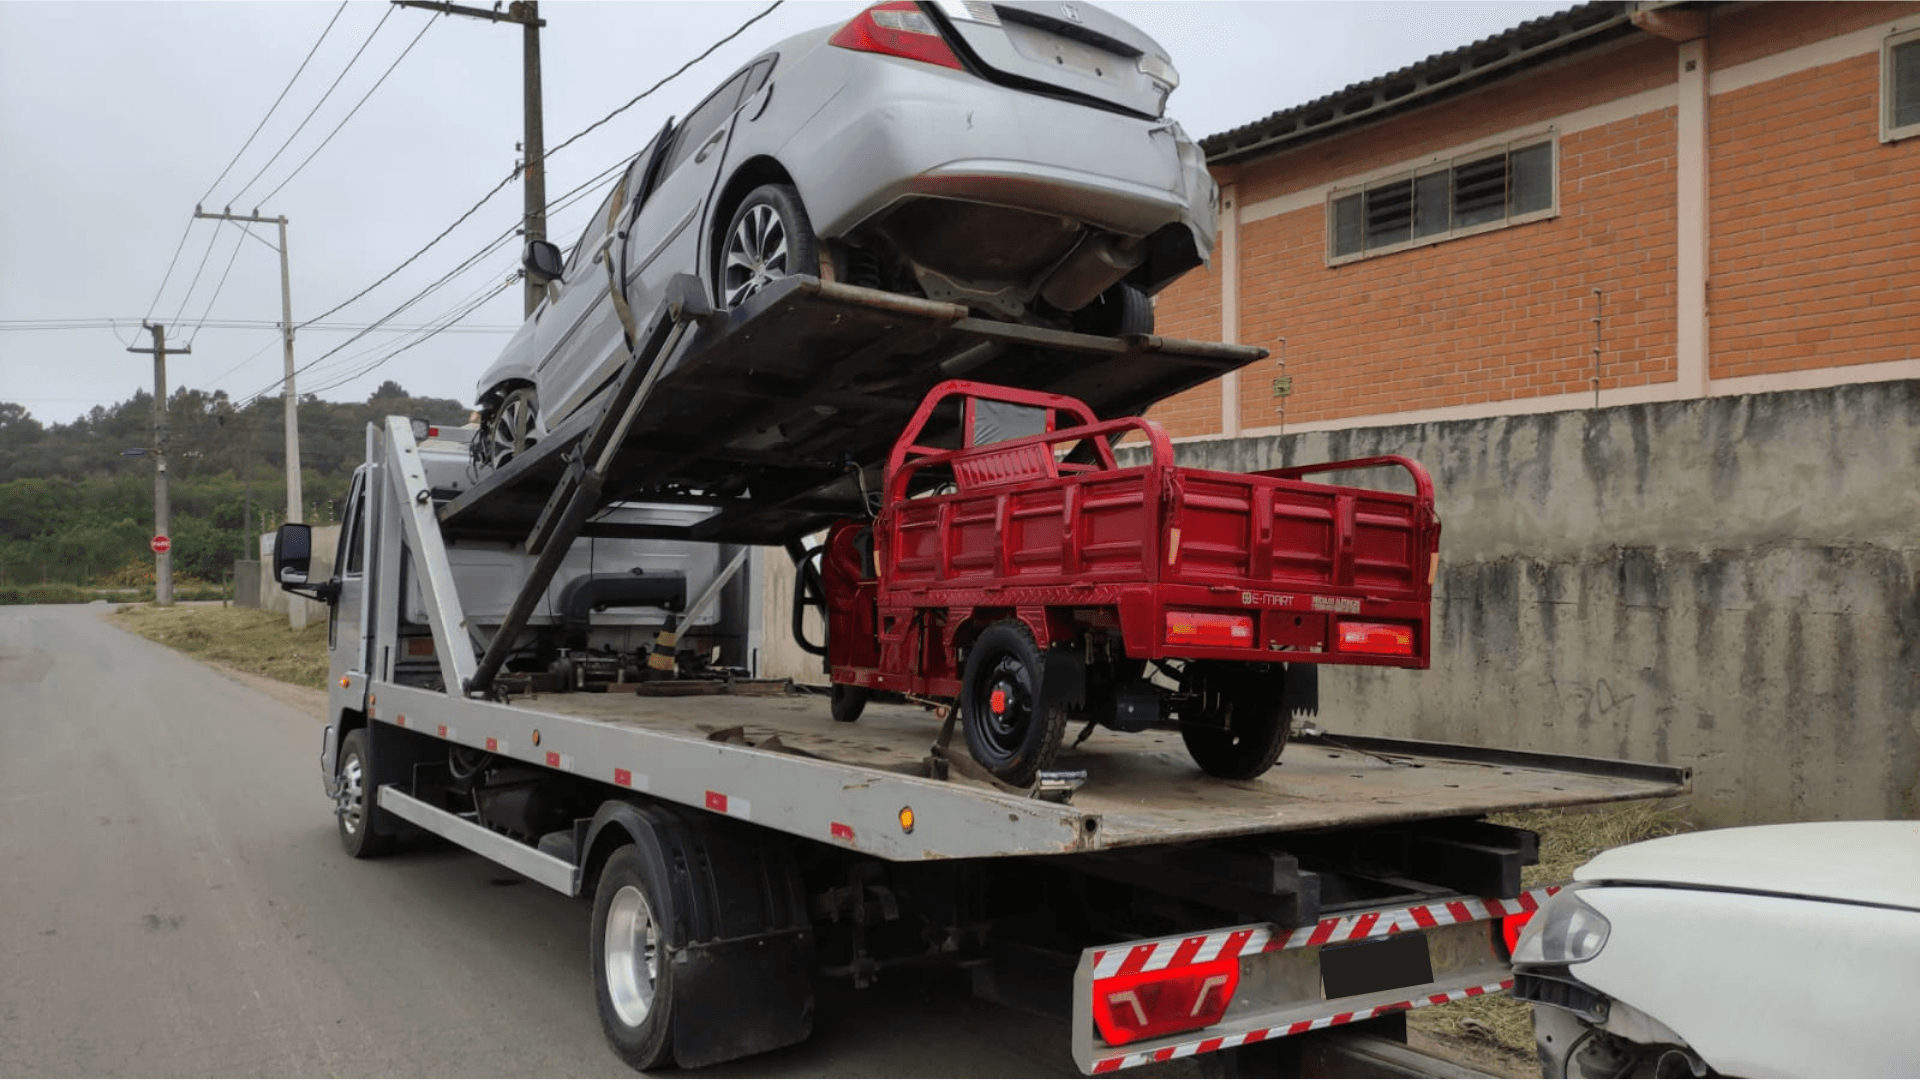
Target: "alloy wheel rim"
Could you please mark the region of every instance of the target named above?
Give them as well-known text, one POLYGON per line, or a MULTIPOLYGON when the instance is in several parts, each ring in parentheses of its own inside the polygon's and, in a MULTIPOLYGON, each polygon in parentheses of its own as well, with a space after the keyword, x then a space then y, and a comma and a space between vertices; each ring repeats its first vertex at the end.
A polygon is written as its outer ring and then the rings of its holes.
POLYGON ((612 1006, 622 1022, 631 1027, 641 1026, 651 1012, 659 961, 658 929, 645 898, 637 887, 629 885, 620 888, 610 903, 606 920, 604 959, 607 988, 612 1006))
POLYGON ((338 811, 343 830, 349 835, 357 835, 361 827, 363 811, 363 775, 361 759, 356 755, 351 755, 343 764, 341 770, 342 784, 338 802, 338 811))
POLYGON ((735 227, 728 243, 723 266, 723 291, 727 307, 736 307, 774 281, 788 274, 788 237, 785 223, 775 207, 763 203, 750 208, 735 227))

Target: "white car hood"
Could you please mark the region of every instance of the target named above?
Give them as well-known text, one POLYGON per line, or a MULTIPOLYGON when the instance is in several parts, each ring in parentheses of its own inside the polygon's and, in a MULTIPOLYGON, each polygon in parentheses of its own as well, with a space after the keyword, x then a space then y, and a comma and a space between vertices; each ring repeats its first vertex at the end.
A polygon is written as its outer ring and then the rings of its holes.
POLYGON ((1800 896, 1920 910, 1920 821, 1868 821, 1800 823, 1734 828, 1671 836, 1624 846, 1601 854, 1575 872, 1576 881, 1665 884, 1800 896))

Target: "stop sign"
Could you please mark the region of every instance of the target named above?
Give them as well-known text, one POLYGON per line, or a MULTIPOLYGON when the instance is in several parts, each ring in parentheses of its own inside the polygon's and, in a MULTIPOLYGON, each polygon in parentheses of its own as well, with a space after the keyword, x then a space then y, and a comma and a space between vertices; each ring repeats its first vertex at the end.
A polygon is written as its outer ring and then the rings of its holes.
POLYGON ((170 550, 171 544, 170 538, 165 535, 156 535, 151 539, 150 544, 153 551, 157 554, 165 554, 170 550))

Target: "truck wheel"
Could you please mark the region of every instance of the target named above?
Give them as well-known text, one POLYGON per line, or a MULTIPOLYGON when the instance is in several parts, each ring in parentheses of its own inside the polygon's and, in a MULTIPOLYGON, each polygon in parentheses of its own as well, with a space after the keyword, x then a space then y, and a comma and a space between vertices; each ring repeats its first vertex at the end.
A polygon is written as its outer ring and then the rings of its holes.
POLYGON ((1251 780, 1264 774, 1277 762, 1287 742, 1290 721, 1283 706, 1280 679, 1255 673, 1228 673, 1209 665, 1188 665, 1195 690, 1203 690, 1210 704, 1203 710, 1183 712, 1180 718, 1181 735, 1192 758, 1207 773, 1224 779, 1251 780))
POLYGON ((1137 287, 1121 282, 1111 287, 1084 308, 1071 314, 1072 328, 1079 332, 1104 336, 1122 337, 1139 334, 1152 334, 1155 326, 1155 316, 1151 299, 1137 287))
POLYGON ((663 868, 644 859, 635 845, 627 845, 614 852, 603 867, 594 899, 591 952, 598 1013, 609 1044, 622 1059, 639 1071, 671 1067, 673 1054, 672 1025, 673 990, 666 931, 671 915, 663 868))
POLYGON ((340 838, 347 855, 356 859, 376 856, 390 849, 393 837, 375 828, 373 812, 368 805, 367 792, 371 774, 366 762, 367 731, 363 728, 358 728, 346 734, 340 746, 337 772, 340 788, 335 811, 340 838))
POLYGON ((795 188, 785 184, 765 184, 750 192, 736 210, 721 243, 715 288, 722 307, 733 309, 774 281, 790 275, 818 273, 819 257, 811 224, 795 188))
POLYGON ((492 464, 499 468, 538 442, 538 410, 536 393, 533 387, 521 386, 508 392, 492 410, 481 437, 492 464))
POLYGON ((1027 626, 1015 619, 990 625, 975 642, 968 657, 963 680, 962 716, 968 747, 973 757, 1001 781, 1016 787, 1030 786, 1039 772, 1050 766, 1061 744, 1067 719, 1063 706, 1042 700, 1044 658, 1027 626))
POLYGON ((851 723, 858 720, 870 698, 871 691, 867 688, 849 684, 835 683, 830 691, 830 711, 833 719, 838 722, 851 723))

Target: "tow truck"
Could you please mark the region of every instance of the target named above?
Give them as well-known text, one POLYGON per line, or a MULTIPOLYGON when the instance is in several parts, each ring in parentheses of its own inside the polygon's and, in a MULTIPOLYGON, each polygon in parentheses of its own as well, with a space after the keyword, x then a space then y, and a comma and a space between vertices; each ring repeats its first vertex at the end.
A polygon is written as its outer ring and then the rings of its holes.
POLYGON ((458 445, 393 416, 369 428, 331 577, 311 580, 311 533, 292 523, 277 533, 272 569, 280 585, 330 603, 331 675, 319 769, 348 855, 371 858, 412 833, 434 834, 565 895, 592 899, 589 970, 599 1019, 614 1053, 637 1069, 711 1066, 807 1039, 819 979, 884 986, 901 968, 952 965, 981 997, 1065 1020, 1073 1061, 1089 1075, 1195 1055, 1249 1072, 1331 1055, 1406 1074, 1428 1069, 1394 1041, 1408 1009, 1506 989, 1512 980, 1500 923, 1538 906, 1519 873, 1538 856, 1533 834, 1484 820, 1495 812, 1677 795, 1691 782, 1685 768, 1303 730, 1280 768, 1253 780, 1206 776, 1167 732, 1064 749, 1054 764, 1073 778, 1016 790, 983 772, 915 702, 873 703, 857 725, 835 722, 829 699, 760 678, 767 613, 742 586, 777 548, 804 559, 808 537, 867 511, 897 427, 936 384, 961 375, 1077 399, 1120 417, 1259 357, 1258 349, 1153 337, 1105 338, 975 319, 962 307, 796 277, 727 312, 711 311, 691 278, 652 315, 603 401, 500 469, 469 474, 458 445), (630 540, 717 546, 684 587, 595 585, 605 575, 648 578, 597 560, 599 546, 630 540), (795 348, 823 378, 792 388, 755 374, 781 371, 795 348), (556 586, 577 601, 553 610, 556 586), (609 654, 601 676, 578 674, 609 654))

